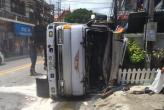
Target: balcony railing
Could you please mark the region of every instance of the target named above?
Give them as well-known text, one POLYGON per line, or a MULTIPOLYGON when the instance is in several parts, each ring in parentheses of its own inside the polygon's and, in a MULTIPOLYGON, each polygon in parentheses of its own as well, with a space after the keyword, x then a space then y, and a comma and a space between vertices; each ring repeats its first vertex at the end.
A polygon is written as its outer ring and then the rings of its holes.
POLYGON ((35 22, 33 21, 27 17, 23 16, 20 15, 15 13, 9 12, 5 10, 1 10, 0 8, 0 17, 6 18, 19 21, 28 23, 32 23, 32 24, 35 22))

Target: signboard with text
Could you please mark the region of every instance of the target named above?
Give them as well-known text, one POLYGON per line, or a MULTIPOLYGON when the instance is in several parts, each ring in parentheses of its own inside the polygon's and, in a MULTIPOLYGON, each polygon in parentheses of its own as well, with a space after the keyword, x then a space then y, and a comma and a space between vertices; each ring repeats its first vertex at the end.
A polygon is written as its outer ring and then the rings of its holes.
POLYGON ((17 36, 21 36, 25 37, 32 36, 32 26, 27 25, 23 24, 15 23, 14 25, 14 29, 17 36))

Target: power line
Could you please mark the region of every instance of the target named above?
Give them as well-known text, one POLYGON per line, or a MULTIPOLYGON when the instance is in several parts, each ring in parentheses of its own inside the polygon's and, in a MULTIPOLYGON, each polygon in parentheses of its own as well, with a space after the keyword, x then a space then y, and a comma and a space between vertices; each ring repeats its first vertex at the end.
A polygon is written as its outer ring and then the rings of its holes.
POLYGON ((97 7, 93 8, 86 8, 89 9, 102 9, 113 8, 111 7, 97 7))
MULTIPOLYGON (((56 3, 58 3, 57 10, 56 11, 61 11, 62 10, 61 7, 60 2, 61 4, 60 0, 57 1, 60 1, 56 3)), ((100 9, 103 8, 101 9, 109 8, 113 8, 111 7, 94 7, 92 8, 86 8, 89 9, 100 9)), ((7 11, 6 8, 11 8, 11 5, 9 4, 4 4, 6 5, 2 8, 3 9, 7 11)), ((36 6, 34 7, 40 9, 42 7, 36 6)), ((27 4, 26 7, 28 7, 27 4)), ((71 4, 74 5, 76 4, 71 4)), ((31 5, 33 5, 32 3, 31 5)), ((34 9, 33 7, 32 9, 34 9)), ((61 12, 57 12, 59 13, 61 12)), ((29 4, 28 3, 28 5, 29 5, 29 4)), ((23 7, 22 8, 23 10, 23 7)), ((29 6, 29 8, 30 8, 30 7, 29 6)), ((0 9, 0 10, 1 10, 1 9, 0 9)))
POLYGON ((64 1, 70 3, 70 2, 74 3, 78 3, 91 4, 107 4, 112 2, 89 2, 77 1, 64 1))

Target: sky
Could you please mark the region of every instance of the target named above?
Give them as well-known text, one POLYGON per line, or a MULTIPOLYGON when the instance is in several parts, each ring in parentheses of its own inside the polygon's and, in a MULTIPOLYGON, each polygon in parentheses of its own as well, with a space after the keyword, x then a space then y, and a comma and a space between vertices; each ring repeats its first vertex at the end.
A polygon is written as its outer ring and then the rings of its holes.
MULTIPOLYGON (((112 6, 111 3, 112 5, 112 0, 61 0, 61 8, 64 9, 69 9, 70 6, 71 11, 72 11, 79 8, 85 8, 89 10, 91 10, 95 12, 104 14, 109 15, 111 11, 110 10, 112 6)), ((56 7, 58 5, 57 1, 58 3, 58 0, 45 0, 49 3, 55 4, 56 7)))

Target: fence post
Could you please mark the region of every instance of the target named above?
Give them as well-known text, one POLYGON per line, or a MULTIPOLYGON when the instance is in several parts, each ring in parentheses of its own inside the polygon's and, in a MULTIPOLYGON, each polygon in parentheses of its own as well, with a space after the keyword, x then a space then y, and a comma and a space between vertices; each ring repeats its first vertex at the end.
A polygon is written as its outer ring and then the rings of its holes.
POLYGON ((135 68, 132 70, 132 71, 131 84, 134 84, 135 82, 135 76, 137 72, 135 68))
POLYGON ((136 75, 136 79, 135 84, 139 84, 140 82, 141 73, 141 69, 139 68, 137 71, 136 75))
POLYGON ((119 69, 118 78, 118 84, 121 84, 122 78, 122 69, 119 69))
POLYGON ((132 71, 131 69, 128 69, 127 76, 127 83, 131 83, 132 71))

